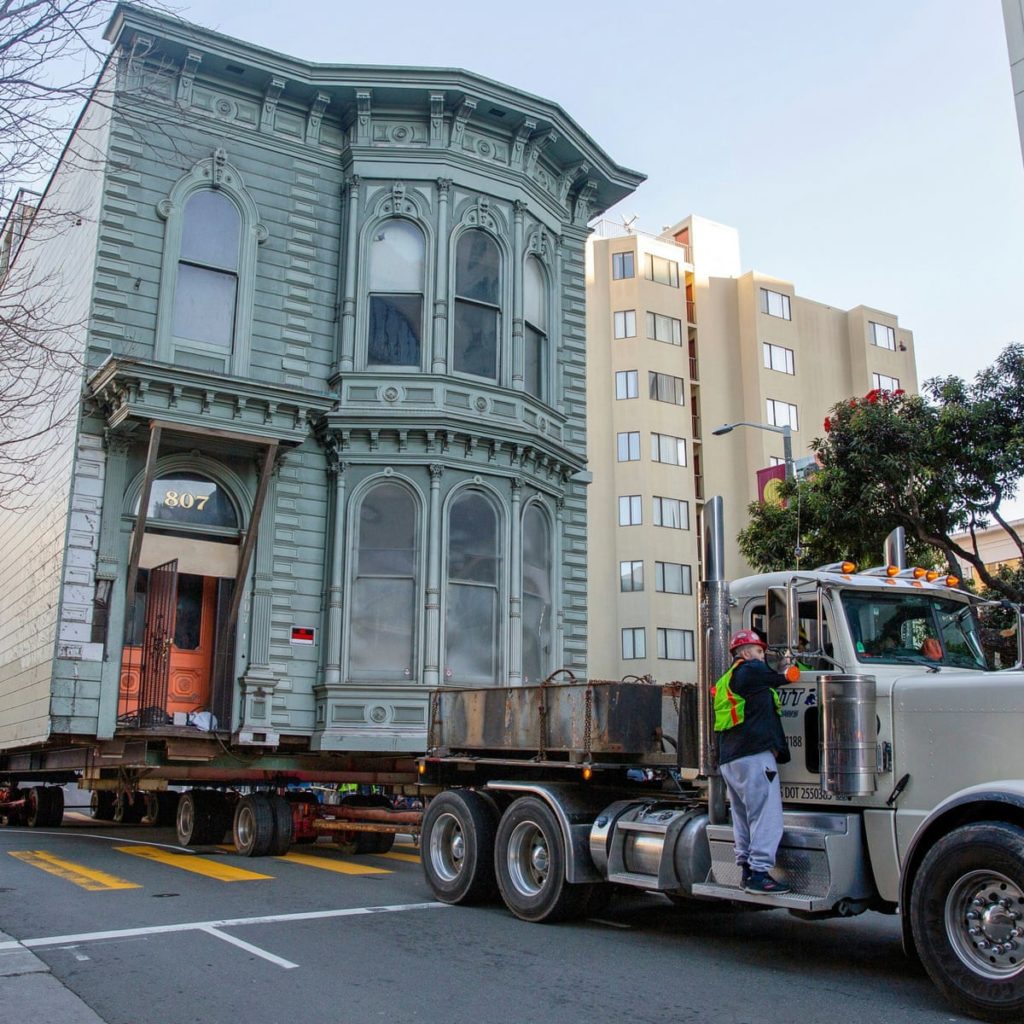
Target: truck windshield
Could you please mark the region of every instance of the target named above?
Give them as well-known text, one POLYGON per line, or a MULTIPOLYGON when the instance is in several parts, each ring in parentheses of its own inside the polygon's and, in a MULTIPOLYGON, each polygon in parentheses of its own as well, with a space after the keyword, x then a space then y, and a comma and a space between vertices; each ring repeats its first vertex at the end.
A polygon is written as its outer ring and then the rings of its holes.
POLYGON ((844 591, 840 597, 848 620, 858 659, 869 664, 918 664, 984 670, 987 666, 979 635, 978 622, 971 605, 936 594, 891 594, 844 591))

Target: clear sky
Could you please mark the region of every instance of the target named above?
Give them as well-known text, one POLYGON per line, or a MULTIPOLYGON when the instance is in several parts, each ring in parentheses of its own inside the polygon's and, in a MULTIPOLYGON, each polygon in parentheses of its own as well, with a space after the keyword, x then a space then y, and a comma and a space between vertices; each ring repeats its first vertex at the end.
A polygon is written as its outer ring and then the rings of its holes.
POLYGON ((499 5, 464 0, 363 2, 330 0, 179 0, 181 16, 215 30, 315 62, 460 66, 557 101, 619 162, 648 174, 648 181, 611 216, 639 214, 638 226, 654 231, 693 212, 739 230, 743 265, 793 282, 798 294, 842 308, 865 304, 894 314, 915 336, 920 378, 952 373, 970 377, 1012 341, 1024 341, 1024 178, 1000 0, 675 0, 562 2, 531 0, 499 5))

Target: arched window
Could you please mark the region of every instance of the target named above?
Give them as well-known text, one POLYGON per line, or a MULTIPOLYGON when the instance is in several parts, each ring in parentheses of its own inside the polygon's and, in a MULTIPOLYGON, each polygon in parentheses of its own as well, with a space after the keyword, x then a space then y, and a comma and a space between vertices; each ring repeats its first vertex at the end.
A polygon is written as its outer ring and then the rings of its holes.
POLYGON ((523 684, 538 684, 552 671, 551 657, 552 641, 552 571, 551 534, 549 521, 539 507, 532 505, 527 508, 523 518, 522 654, 523 684))
POLYGON ((421 350, 425 257, 425 240, 422 231, 408 220, 393 218, 384 222, 373 230, 369 245, 369 280, 370 302, 367 365, 420 367, 421 350))
POLYGON ((213 190, 205 189, 192 193, 184 207, 172 320, 173 337, 201 343, 230 353, 234 342, 241 219, 238 209, 226 196, 213 190))
POLYGON ((482 493, 466 490, 451 505, 448 521, 448 561, 446 603, 445 678, 453 682, 491 683, 496 681, 499 658, 499 522, 496 508, 482 493))
POLYGON ((524 333, 525 355, 524 387, 527 392, 543 400, 548 396, 548 312, 547 291, 544 273, 537 258, 532 256, 526 260, 524 272, 524 333))
POLYGON ((351 674, 358 678, 411 678, 414 672, 418 578, 418 518, 416 502, 408 490, 396 483, 386 482, 374 486, 364 497, 359 507, 355 559, 355 576, 351 605, 350 654, 351 674))
POLYGON ((493 379, 497 379, 498 359, 498 344, 501 316, 501 257, 497 244, 491 236, 478 228, 463 232, 457 243, 456 256, 453 366, 455 371, 493 379))

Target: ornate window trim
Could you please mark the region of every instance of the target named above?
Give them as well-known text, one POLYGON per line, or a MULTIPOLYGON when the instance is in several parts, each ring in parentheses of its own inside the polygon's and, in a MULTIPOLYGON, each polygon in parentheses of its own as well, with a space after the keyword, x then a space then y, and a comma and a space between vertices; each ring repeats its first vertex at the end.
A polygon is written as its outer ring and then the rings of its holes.
MULTIPOLYGON (((556 621, 558 610, 559 581, 556 563, 556 518, 546 502, 540 495, 534 495, 525 502, 520 512, 520 520, 517 526, 520 532, 520 548, 522 555, 518 569, 521 578, 520 591, 522 596, 523 614, 520 621, 520 625, 523 632, 520 649, 525 655, 527 622, 525 614, 526 608, 525 566, 526 534, 525 529, 528 517, 534 513, 539 514, 547 527, 548 582, 550 598, 550 619, 548 627, 549 649, 546 670, 541 679, 558 667, 555 663, 556 621)), ((526 667, 524 663, 521 667, 524 673, 524 684, 526 667)), ((538 679, 529 681, 535 683, 542 681, 538 679)))
POLYGON ((175 363, 177 351, 192 352, 222 363, 222 371, 237 376, 248 375, 251 350, 253 312, 256 284, 257 247, 268 238, 267 228, 260 222, 258 208, 246 188, 239 172, 228 162, 224 149, 217 149, 212 156, 196 163, 191 170, 177 181, 166 198, 157 203, 156 212, 165 222, 164 244, 161 264, 158 311, 154 356, 158 362, 175 363), (172 331, 173 314, 185 205, 192 194, 204 190, 218 191, 234 203, 241 218, 234 331, 231 351, 222 355, 198 343, 174 338, 172 331))

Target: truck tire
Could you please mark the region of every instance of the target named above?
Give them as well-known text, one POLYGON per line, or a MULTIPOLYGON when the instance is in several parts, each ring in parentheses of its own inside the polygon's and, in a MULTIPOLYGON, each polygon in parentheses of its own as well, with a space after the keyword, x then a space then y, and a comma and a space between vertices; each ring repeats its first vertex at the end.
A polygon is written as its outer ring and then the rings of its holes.
POLYGON ((25 825, 30 828, 43 827, 47 826, 47 818, 48 800, 44 787, 36 786, 27 790, 25 795, 24 818, 25 825))
POLYGON ((250 857, 266 856, 272 851, 275 837, 275 815, 270 797, 264 793, 256 793, 239 799, 235 809, 233 827, 234 848, 239 855, 250 857))
POLYGON ((176 820, 177 806, 181 795, 175 791, 156 791, 145 794, 145 812, 144 821, 152 826, 163 826, 174 824, 176 820))
POLYGON ((116 795, 113 813, 113 822, 120 824, 138 824, 146 813, 146 801, 143 793, 134 790, 130 795, 127 791, 119 790, 116 795))
POLYGON ((92 790, 90 797, 90 813, 95 820, 112 821, 115 802, 115 793, 110 790, 92 790))
POLYGON ((911 928, 923 965, 934 983, 958 1011, 992 1022, 1019 1022, 1024 1016, 1024 828, 1004 822, 988 821, 962 826, 940 839, 926 854, 913 883, 910 904, 911 928))
POLYGON ((442 793, 430 800, 422 822, 421 861, 427 883, 437 900, 448 904, 465 905, 493 900, 498 893, 494 869, 494 847, 496 827, 496 815, 491 804, 476 792, 469 790, 451 790, 442 793))
POLYGON ((195 789, 182 794, 178 802, 176 820, 177 839, 182 846, 193 846, 208 845, 220 842, 226 830, 224 822, 224 805, 220 794, 210 790, 195 789))
MULTIPOLYGON (((394 844, 394 833, 385 833, 354 831, 345 835, 342 845, 349 847, 345 852, 349 854, 362 855, 380 854, 389 852, 394 844)), ((384 796, 373 794, 351 794, 344 797, 339 803, 350 807, 373 808, 391 808, 391 802, 384 796)))
POLYGON ((557 819, 546 803, 536 797, 526 796, 514 801, 499 821, 495 844, 495 862, 498 886, 507 908, 521 920, 537 923, 551 923, 580 916, 585 909, 591 893, 591 886, 570 884, 566 880, 566 858, 561 830, 557 819))
POLYGON ((46 814, 45 825, 49 827, 58 827, 62 824, 64 813, 64 793, 62 788, 58 786, 52 786, 44 788, 43 793, 45 799, 44 806, 46 814))
POLYGON ((282 856, 286 854, 292 844, 293 834, 293 819, 290 801, 279 795, 271 795, 269 799, 271 810, 274 820, 274 830, 270 850, 271 855, 282 856))

